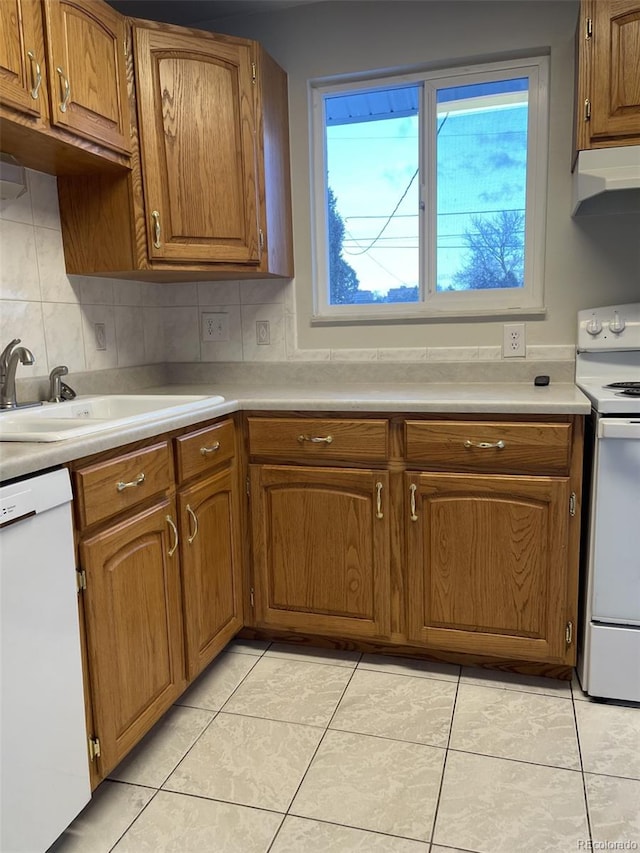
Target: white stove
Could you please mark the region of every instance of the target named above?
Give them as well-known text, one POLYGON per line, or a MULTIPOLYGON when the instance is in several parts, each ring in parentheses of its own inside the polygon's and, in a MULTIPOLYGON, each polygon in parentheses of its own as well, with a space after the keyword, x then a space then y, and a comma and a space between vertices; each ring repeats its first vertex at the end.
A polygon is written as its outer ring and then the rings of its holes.
POLYGON ((581 645, 578 661, 578 672, 584 691, 597 697, 640 702, 640 552, 634 541, 640 517, 640 302, 581 311, 578 316, 578 345, 576 359, 576 383, 592 402, 592 417, 588 424, 585 448, 588 517, 583 558, 582 588, 584 601, 581 645))
POLYGON ((640 413, 640 303, 635 303, 581 311, 578 315, 578 337, 576 361, 576 383, 590 399, 594 410, 599 413, 626 414, 640 413), (614 383, 632 385, 630 389, 609 386, 614 383))

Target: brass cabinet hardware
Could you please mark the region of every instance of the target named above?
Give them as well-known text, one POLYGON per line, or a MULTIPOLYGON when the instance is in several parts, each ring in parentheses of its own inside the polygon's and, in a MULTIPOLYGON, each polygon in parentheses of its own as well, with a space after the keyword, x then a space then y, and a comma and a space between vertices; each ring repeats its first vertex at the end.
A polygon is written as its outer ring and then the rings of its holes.
POLYGON ((570 516, 574 517, 576 515, 577 497, 575 491, 570 494, 569 504, 569 508, 570 516))
POLYGON ((88 744, 89 758, 92 763, 96 758, 100 757, 101 753, 101 749, 100 742, 98 737, 88 737, 88 744))
POLYGON ((219 450, 221 446, 219 441, 215 441, 212 445, 208 447, 204 446, 200 448, 200 453, 202 456, 206 456, 219 450))
POLYGON ((150 214, 153 220, 153 228, 154 236, 153 243, 155 248, 161 248, 161 234, 160 215, 159 211, 155 210, 150 214))
POLYGON ((383 486, 382 482, 376 482, 376 519, 382 519, 383 515, 381 503, 381 498, 383 486))
POLYGON ((297 437, 298 443, 303 443, 307 441, 311 443, 318 444, 324 443, 325 444, 331 444, 334 438, 330 435, 324 437, 316 436, 312 436, 301 434, 297 437))
POLYGON ((411 484, 409 488, 410 490, 410 519, 414 522, 418 521, 418 516, 416 513, 416 495, 417 487, 415 484, 411 484))
POLYGON ((192 509, 187 503, 186 510, 193 522, 193 532, 188 537, 188 544, 191 545, 196 537, 198 533, 198 521, 197 517, 195 513, 192 509))
POLYGON ((584 104, 584 121, 589 121, 591 118, 591 104, 590 99, 585 99, 584 104))
POLYGON ((172 531, 174 536, 174 541, 173 545, 169 548, 168 553, 169 557, 173 556, 176 551, 178 547, 179 541, 178 531, 175 523, 170 515, 166 515, 166 520, 172 531))
POLYGON ((126 489, 136 487, 142 485, 145 481, 145 473, 141 473, 132 481, 126 482, 120 481, 116 484, 116 488, 118 492, 122 492, 126 489))
POLYGON ((66 113, 71 95, 70 85, 69 81, 65 74, 63 69, 57 65, 56 69, 63 87, 63 98, 59 105, 60 112, 66 113))
POLYGON ((585 40, 591 39, 593 34, 593 25, 592 18, 587 17, 585 21, 585 40))
POLYGON ((566 645, 569 646, 573 643, 573 621, 568 621, 566 625, 565 634, 566 645))
POLYGON ((39 96, 39 91, 42 81, 42 76, 40 64, 36 60, 34 52, 31 50, 27 51, 27 55, 31 61, 33 80, 33 85, 30 92, 31 97, 35 100, 37 100, 39 96))
POLYGON ((491 448, 500 450, 505 448, 505 443, 503 440, 499 440, 496 442, 473 442, 469 440, 464 440, 464 447, 468 449, 473 447, 483 449, 491 449, 491 448))

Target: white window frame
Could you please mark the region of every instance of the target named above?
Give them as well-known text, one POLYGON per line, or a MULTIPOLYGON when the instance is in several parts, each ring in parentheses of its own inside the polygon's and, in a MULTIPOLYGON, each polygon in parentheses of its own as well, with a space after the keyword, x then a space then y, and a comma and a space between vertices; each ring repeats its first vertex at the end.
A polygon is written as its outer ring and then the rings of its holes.
POLYGON ((549 59, 545 54, 518 59, 470 65, 450 69, 372 78, 353 77, 339 82, 325 79, 310 81, 312 230, 313 300, 312 323, 352 323, 371 320, 385 321, 429 319, 451 317, 529 315, 544 314, 544 264, 547 190, 549 59), (421 84, 419 157, 420 161, 420 263, 419 301, 415 303, 389 303, 334 305, 329 304, 326 139, 325 97, 336 93, 357 92, 403 85, 421 84), (436 89, 511 78, 528 76, 528 114, 524 286, 520 288, 503 288, 436 293, 436 194, 426 192, 426 186, 435 186, 436 162, 436 146, 432 144, 436 131, 436 89))

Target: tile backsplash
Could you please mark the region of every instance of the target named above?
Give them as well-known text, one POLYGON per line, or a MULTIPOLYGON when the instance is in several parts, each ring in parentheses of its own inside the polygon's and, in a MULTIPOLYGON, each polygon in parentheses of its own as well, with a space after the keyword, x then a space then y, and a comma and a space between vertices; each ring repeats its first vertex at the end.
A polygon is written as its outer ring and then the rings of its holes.
POLYGON ((55 365, 67 364, 70 373, 169 362, 200 362, 257 360, 271 361, 286 360, 284 294, 290 283, 281 281, 231 281, 171 284, 158 284, 96 277, 68 276, 65 269, 55 176, 27 170, 28 192, 16 200, 0 201, 0 347, 17 337, 34 353, 36 364, 19 367, 19 379, 46 376, 55 365), (201 314, 207 312, 228 314, 228 341, 201 341, 201 314), (256 321, 268 322, 268 345, 257 344, 256 321), (97 325, 104 340, 98 343, 96 336, 97 325))
MULTIPOLYGON (((28 192, 17 200, 0 201, 0 347, 4 347, 12 338, 19 338, 36 356, 35 366, 19 366, 18 380, 45 377, 55 365, 67 364, 72 385, 72 374, 146 365, 255 362, 261 363, 306 362, 384 363, 493 362, 502 360, 501 346, 401 347, 337 349, 297 349, 294 283, 287 280, 231 281, 166 284, 66 275, 55 177, 28 170, 28 192), (223 340, 202 340, 203 314, 224 314, 226 331, 223 340)), ((527 361, 551 359, 570 362, 574 353, 572 346, 527 346, 527 361)))

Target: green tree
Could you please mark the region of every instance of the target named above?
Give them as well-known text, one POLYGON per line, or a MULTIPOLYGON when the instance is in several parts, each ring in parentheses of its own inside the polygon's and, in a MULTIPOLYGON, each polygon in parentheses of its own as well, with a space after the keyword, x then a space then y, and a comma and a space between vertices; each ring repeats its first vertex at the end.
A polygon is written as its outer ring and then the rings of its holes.
POLYGON ((492 217, 477 215, 471 217, 472 228, 466 231, 464 237, 468 250, 465 266, 452 277, 456 289, 478 289, 522 287, 524 282, 524 214, 518 211, 504 210, 492 217))
POLYGON ((330 304, 351 304, 355 302, 359 284, 359 280, 355 271, 351 266, 342 256, 345 228, 343 220, 337 209, 337 200, 333 191, 329 186, 328 191, 328 221, 330 304))

